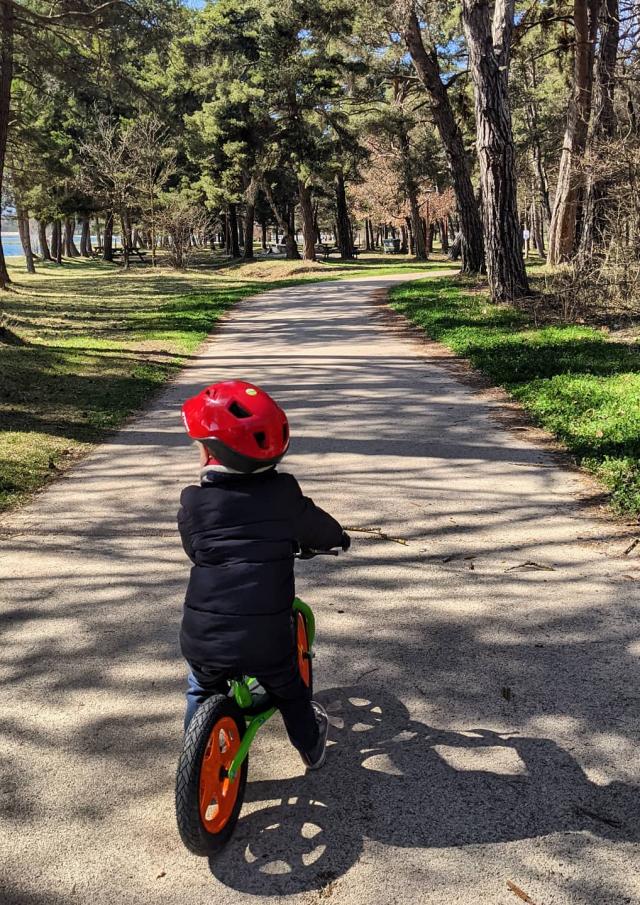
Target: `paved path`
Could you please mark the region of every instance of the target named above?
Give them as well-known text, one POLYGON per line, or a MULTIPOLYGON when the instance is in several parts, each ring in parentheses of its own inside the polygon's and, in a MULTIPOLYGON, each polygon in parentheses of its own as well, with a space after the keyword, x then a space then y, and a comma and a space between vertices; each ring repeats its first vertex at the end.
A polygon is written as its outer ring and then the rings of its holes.
POLYGON ((131 905, 229 905, 257 901, 375 905, 519 905, 510 880, 540 905, 640 903, 640 834, 638 558, 621 555, 626 543, 579 511, 580 479, 492 418, 492 404, 460 383, 419 342, 388 333, 367 300, 391 279, 302 286, 245 301, 155 406, 10 520, 1 544, 4 630, 2 645, 0 900, 7 905, 131 905), (316 682, 334 723, 327 769, 307 779, 275 720, 255 746, 244 816, 226 853, 211 865, 184 852, 173 825, 173 778, 180 740, 183 674, 176 639, 187 566, 173 529, 178 490, 195 475, 194 455, 181 433, 178 403, 203 384, 232 375, 256 380, 275 393, 290 413, 294 437, 288 465, 311 493, 347 525, 383 531, 390 539, 360 533, 349 558, 300 564, 300 592, 314 605, 320 622, 316 682))

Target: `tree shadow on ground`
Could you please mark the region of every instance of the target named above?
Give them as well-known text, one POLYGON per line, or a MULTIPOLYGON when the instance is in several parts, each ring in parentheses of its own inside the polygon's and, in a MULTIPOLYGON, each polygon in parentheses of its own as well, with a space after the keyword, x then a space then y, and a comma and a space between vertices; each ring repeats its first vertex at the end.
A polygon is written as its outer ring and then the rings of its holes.
POLYGON ((398 847, 439 848, 507 842, 566 832, 587 831, 614 841, 640 841, 636 787, 617 781, 603 787, 591 782, 572 755, 550 739, 499 733, 476 726, 462 731, 438 730, 412 720, 403 704, 388 690, 364 686, 336 688, 318 694, 330 714, 332 742, 323 772, 281 780, 249 782, 246 796, 252 810, 244 814, 228 847, 208 864, 216 879, 244 893, 277 896, 319 889, 343 875, 359 858, 366 839, 398 847))

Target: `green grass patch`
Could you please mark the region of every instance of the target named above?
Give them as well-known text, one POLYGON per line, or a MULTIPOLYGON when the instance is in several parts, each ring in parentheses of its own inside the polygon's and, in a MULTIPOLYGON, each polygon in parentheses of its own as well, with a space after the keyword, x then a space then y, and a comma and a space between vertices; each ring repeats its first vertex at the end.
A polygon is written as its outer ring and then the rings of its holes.
POLYGON ((462 281, 438 280, 399 285, 391 291, 391 306, 423 328, 429 336, 445 345, 458 355, 468 359, 497 385, 504 387, 532 415, 536 422, 550 431, 566 445, 580 463, 599 478, 610 492, 613 505, 620 513, 640 515, 640 349, 638 344, 611 340, 606 332, 589 327, 567 325, 534 327, 524 313, 511 307, 491 305, 485 292, 472 291, 462 281))
POLYGON ((131 414, 143 406, 199 346, 223 314, 237 301, 268 289, 313 281, 434 269, 446 266, 441 260, 420 266, 405 257, 370 256, 348 265, 263 260, 248 264, 220 262, 219 267, 201 266, 183 273, 160 268, 136 267, 126 274, 116 267, 96 261, 67 261, 63 267, 40 265, 35 276, 26 275, 18 258, 9 263, 14 285, 11 292, 3 293, 0 304, 18 343, 0 343, 0 511, 19 502, 55 476, 94 443, 102 440, 131 414))

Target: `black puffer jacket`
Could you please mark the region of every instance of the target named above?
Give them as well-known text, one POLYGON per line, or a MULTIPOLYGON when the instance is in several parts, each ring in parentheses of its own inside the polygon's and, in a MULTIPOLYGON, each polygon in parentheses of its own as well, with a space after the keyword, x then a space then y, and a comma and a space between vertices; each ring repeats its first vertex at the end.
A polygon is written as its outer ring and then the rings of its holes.
POLYGON ((342 528, 338 522, 303 495, 297 482, 292 475, 271 471, 250 476, 208 472, 201 486, 189 486, 182 491, 178 522, 184 548, 193 563, 185 601, 180 637, 182 653, 191 662, 210 665, 234 672, 260 674, 260 668, 272 668, 289 656, 294 646, 291 611, 294 595, 294 543, 323 550, 341 544, 342 528))

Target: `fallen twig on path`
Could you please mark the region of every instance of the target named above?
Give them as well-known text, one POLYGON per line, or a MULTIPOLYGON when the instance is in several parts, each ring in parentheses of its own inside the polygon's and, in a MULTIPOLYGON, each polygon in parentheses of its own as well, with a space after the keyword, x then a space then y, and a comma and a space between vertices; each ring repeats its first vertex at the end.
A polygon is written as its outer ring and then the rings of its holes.
POLYGON ((634 538, 632 542, 629 545, 624 551, 623 555, 627 555, 634 550, 636 546, 640 543, 640 539, 638 538, 634 538))
POLYGON ((508 889, 512 892, 523 901, 531 905, 536 905, 536 904, 527 893, 510 880, 509 879, 506 883, 508 889))
POLYGON ((362 533, 369 534, 384 540, 388 540, 403 545, 408 545, 408 543, 405 539, 391 536, 385 533, 379 528, 360 528, 348 526, 344 529, 348 532, 362 533))
POLYGON ((356 678, 355 683, 356 684, 362 680, 365 677, 377 671, 378 671, 379 667, 375 667, 366 671, 360 675, 356 678))
POLYGON ((519 570, 524 571, 535 571, 539 570, 546 571, 555 571, 555 568, 551 566, 542 564, 532 561, 525 561, 525 562, 508 568, 503 571, 507 572, 519 570))

